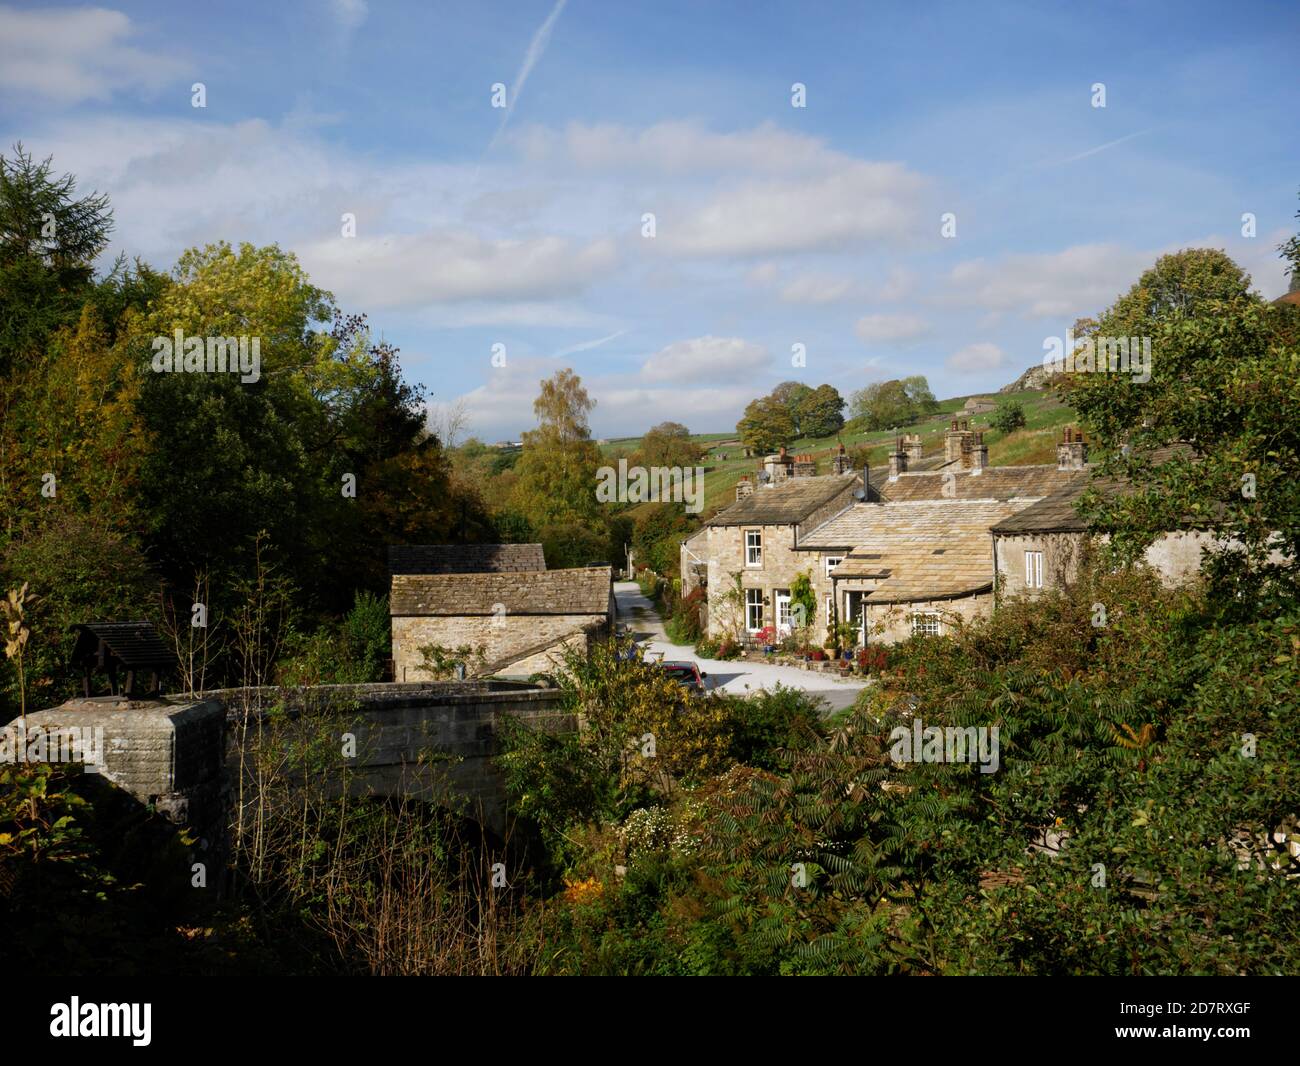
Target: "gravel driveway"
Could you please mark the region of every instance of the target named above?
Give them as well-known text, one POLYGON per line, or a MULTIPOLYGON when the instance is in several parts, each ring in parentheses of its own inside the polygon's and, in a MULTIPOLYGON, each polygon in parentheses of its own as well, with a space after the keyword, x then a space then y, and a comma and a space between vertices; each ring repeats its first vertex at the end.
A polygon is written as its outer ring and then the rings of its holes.
POLYGON ((770 689, 778 683, 814 694, 825 701, 829 712, 852 706, 858 694, 869 683, 861 678, 842 679, 837 676, 776 664, 700 659, 691 647, 672 644, 665 634, 663 624, 651 601, 644 596, 635 582, 616 582, 614 586, 619 622, 627 626, 642 647, 649 653, 662 653, 665 659, 697 662, 702 672, 708 673, 707 686, 732 694, 742 695, 762 689, 770 689))

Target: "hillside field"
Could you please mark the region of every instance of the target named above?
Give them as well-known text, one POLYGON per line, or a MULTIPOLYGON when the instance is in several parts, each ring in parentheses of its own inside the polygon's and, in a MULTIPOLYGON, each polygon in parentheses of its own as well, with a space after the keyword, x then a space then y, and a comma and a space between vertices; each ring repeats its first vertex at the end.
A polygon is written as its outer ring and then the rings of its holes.
MULTIPOLYGON (((990 428, 991 412, 969 418, 971 428, 984 431, 991 466, 1054 463, 1061 428, 1075 421, 1074 412, 1049 391, 1032 390, 989 396, 996 403, 1015 399, 1023 405, 1027 425, 1008 436, 990 428)), ((789 446, 790 454, 812 453, 818 460, 818 474, 830 473, 830 453, 841 439, 848 449, 869 445, 868 462, 872 467, 887 465, 893 439, 901 433, 920 433, 926 457, 942 450, 944 433, 970 397, 962 396, 939 401, 939 411, 929 418, 893 431, 845 432, 833 437, 800 439, 789 446)), ((692 434, 692 439, 711 448, 702 463, 705 469, 705 514, 711 514, 734 499, 734 485, 743 474, 752 474, 758 467, 758 459, 745 457, 735 432, 692 434)), ((604 440, 601 449, 606 455, 631 454, 640 444, 639 436, 604 440)))

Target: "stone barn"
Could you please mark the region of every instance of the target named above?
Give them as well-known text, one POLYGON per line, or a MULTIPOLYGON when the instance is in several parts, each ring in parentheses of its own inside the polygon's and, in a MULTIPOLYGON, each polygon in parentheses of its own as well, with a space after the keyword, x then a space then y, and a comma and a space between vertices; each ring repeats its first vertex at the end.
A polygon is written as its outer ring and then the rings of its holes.
POLYGON ((467 673, 524 675, 551 670, 565 648, 584 647, 593 637, 611 631, 615 610, 610 566, 546 570, 541 545, 431 545, 390 548, 390 608, 395 682, 432 680, 420 649, 432 645, 448 649, 471 648, 467 673))

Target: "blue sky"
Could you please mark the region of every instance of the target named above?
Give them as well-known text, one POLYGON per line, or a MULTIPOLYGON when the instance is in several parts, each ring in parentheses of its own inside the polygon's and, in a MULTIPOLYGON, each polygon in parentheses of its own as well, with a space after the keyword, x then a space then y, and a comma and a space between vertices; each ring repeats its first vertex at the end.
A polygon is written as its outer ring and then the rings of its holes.
POLYGON ((874 380, 922 372, 940 397, 996 389, 1042 358, 1044 341, 1112 302, 1161 253, 1192 245, 1226 248, 1270 298, 1287 287, 1275 245, 1295 231, 1300 187, 1300 7, 1293 3, 616 4, 591 0, 456 4, 326 0, 214 4, 110 4, 106 6, 0 4, 0 132, 113 198, 117 221, 114 247, 168 269, 183 248, 220 239, 279 244, 297 254, 316 282, 401 348, 403 365, 443 405, 463 400, 473 435, 499 440, 529 428, 538 380, 572 365, 598 402, 591 421, 598 436, 630 435, 668 418, 700 431, 729 431, 746 402, 782 380, 831 381, 846 395, 874 380), (508 111, 490 106, 493 83, 505 84, 508 111), (793 83, 806 85, 806 108, 791 107, 793 83), (193 82, 205 84, 207 107, 191 106, 193 82), (940 236, 943 214, 956 215, 956 237, 940 236), (342 214, 356 215, 356 236, 342 237, 342 214), (1242 214, 1255 215, 1255 237, 1242 236, 1242 214), (807 365, 792 368, 792 345, 803 345, 807 365), (1093 107, 1093 84, 1105 84, 1105 108, 1093 107), (655 215, 655 236, 642 236, 644 214, 655 215), (493 345, 504 345, 505 366, 493 366, 493 345))

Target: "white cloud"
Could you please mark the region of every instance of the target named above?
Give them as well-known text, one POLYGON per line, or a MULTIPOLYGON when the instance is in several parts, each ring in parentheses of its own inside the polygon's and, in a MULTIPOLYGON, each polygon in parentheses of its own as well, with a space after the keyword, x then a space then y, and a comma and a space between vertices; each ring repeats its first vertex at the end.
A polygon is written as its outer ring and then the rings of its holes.
POLYGON ((1011 254, 994 261, 979 259, 959 263, 948 275, 948 293, 939 297, 942 301, 994 311, 1017 311, 1024 317, 1074 318, 1099 312, 1130 287, 1145 269, 1153 264, 1157 253, 1131 249, 1112 244, 1076 245, 1054 253, 1011 254))
POLYGON ((90 99, 103 101, 117 91, 128 89, 156 90, 180 76, 187 66, 169 53, 146 50, 131 42, 138 34, 127 14, 102 8, 84 7, 42 11, 0 6, 0 88, 34 94, 64 105, 90 99))
POLYGON ((508 358, 505 366, 490 368, 485 384, 461 396, 469 422, 468 433, 481 436, 486 428, 495 431, 495 435, 504 434, 507 438, 517 440, 519 433, 534 426, 537 421, 532 406, 538 394, 540 381, 555 373, 563 365, 555 361, 536 358, 508 358))
POLYGON ((1004 353, 997 345, 987 342, 982 342, 969 345, 952 354, 946 361, 947 368, 958 373, 975 373, 998 368, 1004 364, 1004 353))
POLYGON ((472 165, 407 164, 383 166, 362 156, 342 155, 310 131, 254 120, 228 124, 202 121, 105 118, 56 125, 51 134, 28 138, 34 155, 53 154, 57 169, 77 174, 80 189, 109 192, 117 223, 114 248, 167 267, 184 248, 221 239, 278 244, 297 253, 316 283, 332 291, 346 305, 378 309, 480 301, 510 306, 466 308, 465 315, 479 322, 554 323, 557 311, 538 304, 577 294, 616 268, 615 240, 562 235, 535 223, 525 230, 518 217, 489 220, 471 209, 500 178, 499 170, 485 167, 475 185, 472 165), (356 237, 341 237, 343 213, 356 216, 356 237))
POLYGON ((1272 234, 1251 240, 1204 234, 1158 248, 1134 249, 1111 243, 1075 245, 1053 253, 1010 254, 996 260, 977 259, 961 263, 949 273, 947 292, 939 294, 939 303, 976 307, 988 312, 1016 312, 1023 318, 1056 318, 1070 325, 1079 317, 1094 316, 1113 304, 1162 256, 1188 248, 1221 248, 1251 275, 1255 286, 1267 296, 1284 293, 1283 265, 1274 248, 1289 231, 1280 228, 1272 234))
POLYGON ((351 299, 367 307, 416 307, 423 304, 479 300, 525 300, 574 295, 611 270, 616 258, 612 240, 600 240, 581 245, 559 237, 549 236, 526 240, 493 240, 462 230, 436 230, 413 235, 392 235, 386 238, 333 238, 300 249, 300 259, 320 284, 330 287, 344 280, 351 299))
POLYGON ((917 316, 906 314, 872 314, 860 318, 855 325, 854 332, 861 341, 868 343, 893 343, 913 340, 922 336, 929 331, 928 323, 917 316))
POLYGON ((679 179, 674 184, 638 194, 653 198, 643 209, 654 211, 659 225, 655 247, 690 256, 744 256, 846 248, 900 238, 914 231, 925 178, 898 163, 865 161, 829 148, 819 139, 766 124, 748 130, 717 134, 692 121, 663 122, 641 129, 615 124, 571 124, 562 131, 533 127, 514 138, 527 162, 571 178, 574 170, 625 172, 637 182, 659 178, 679 179), (726 175, 722 184, 703 185, 701 179, 714 174, 726 175))
POLYGON ((712 132, 694 121, 667 121, 639 129, 613 123, 593 124, 571 123, 562 131, 536 126, 520 132, 515 139, 527 159, 534 163, 550 163, 596 170, 631 170, 640 174, 681 175, 720 172, 805 174, 838 169, 854 160, 825 146, 823 141, 803 134, 785 131, 768 122, 751 130, 725 133, 712 132))
POLYGON ((600 427, 600 436, 627 435, 668 419, 682 422, 702 432, 732 430, 745 406, 755 397, 756 387, 746 384, 691 389, 678 386, 668 388, 630 387, 609 381, 597 383, 599 404, 592 418, 593 427, 600 427))
POLYGON ((699 382, 728 379, 766 369, 770 362, 770 355, 764 347, 736 338, 706 336, 672 343, 650 357, 642 367, 641 377, 668 381, 699 382))
POLYGON ((671 251, 690 256, 750 256, 839 249, 899 240, 914 230, 924 178, 899 164, 854 162, 829 175, 793 179, 747 181, 719 191, 704 205, 679 217, 666 212, 659 215, 658 241, 671 251))
POLYGON ((891 269, 888 278, 878 291, 877 298, 885 302, 898 302, 908 297, 914 291, 919 279, 916 273, 903 267, 896 267, 891 269))
POLYGON ((827 276, 809 275, 793 279, 781 288, 780 297, 783 303, 803 305, 823 305, 837 303, 853 298, 857 287, 851 279, 837 278, 827 276))
MULTIPOLYGON (((850 302, 899 302, 912 293, 918 280, 915 272, 899 267, 891 269, 886 280, 878 285, 870 285, 850 277, 822 273, 798 275, 790 278, 780 285, 778 296, 783 303, 795 305, 820 306, 850 302)), ((761 287, 772 287, 782 280, 776 263, 768 261, 756 266, 747 273, 746 278, 751 284, 761 287)))

